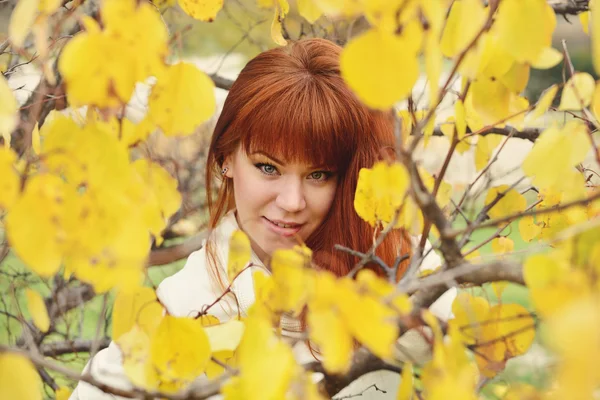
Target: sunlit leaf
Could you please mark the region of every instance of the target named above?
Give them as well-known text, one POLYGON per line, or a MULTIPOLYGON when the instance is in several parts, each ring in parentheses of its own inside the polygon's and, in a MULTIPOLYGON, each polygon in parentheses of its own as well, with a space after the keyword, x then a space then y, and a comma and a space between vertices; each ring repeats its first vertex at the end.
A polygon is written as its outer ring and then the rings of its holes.
POLYGON ((237 276, 248 263, 250 261, 251 253, 251 247, 249 238, 242 230, 235 230, 229 240, 229 252, 227 266, 228 275, 231 282, 237 276))
POLYGON ((464 51, 484 25, 487 15, 487 11, 481 1, 477 0, 463 0, 453 2, 443 33, 440 44, 442 53, 447 57, 453 57, 464 51))
POLYGON ((8 29, 9 38, 14 46, 18 47, 22 47, 33 25, 38 12, 38 6, 39 0, 19 0, 11 14, 8 29))
POLYGON ((198 20, 203 21, 212 22, 216 18, 217 14, 223 6, 223 0, 178 0, 180 6, 185 13, 198 20))
POLYGON ((489 190, 485 200, 486 206, 490 204, 500 195, 500 198, 492 207, 488 212, 488 215, 492 218, 501 218, 501 217, 519 212, 524 211, 527 205, 526 199, 514 189, 509 189, 509 185, 500 185, 502 186, 495 187, 489 190))
POLYGON ((27 300, 27 306, 32 319, 34 324, 39 330, 43 332, 47 332, 50 326, 50 321, 47 309, 44 300, 41 295, 37 292, 33 290, 28 288, 25 292, 27 300))
POLYGON ((202 327, 193 319, 177 317, 167 315, 162 320, 151 339, 150 350, 152 366, 157 370, 162 389, 169 392, 175 392, 190 383, 203 372, 210 358, 210 345, 208 337, 202 327))
POLYGON ((556 24, 556 17, 553 10, 545 0, 503 0, 499 6, 495 25, 500 43, 504 46, 505 50, 511 54, 518 62, 535 62, 543 50, 551 45, 552 37, 556 24), (535 27, 529 22, 536 20, 535 27))
POLYGON ((42 400, 42 381, 32 362, 24 356, 8 352, 4 352, 0 354, 0 398, 7 399, 42 400))
POLYGON ((383 30, 371 29, 352 39, 343 50, 340 59, 342 77, 365 104, 374 108, 385 109, 389 108, 395 103, 407 97, 411 91, 419 73, 419 67, 414 47, 409 38, 392 34, 383 30))
POLYGON ((589 73, 581 72, 573 75, 564 86, 560 103, 559 110, 580 110, 584 107, 586 107, 591 103, 594 92, 595 84, 594 78, 589 73))
POLYGON ((120 336, 127 333, 135 324, 148 335, 152 334, 162 319, 163 313, 163 309, 153 289, 146 287, 140 287, 132 292, 119 292, 114 301, 112 317, 112 336, 113 340, 118 340, 120 336))
POLYGON ((204 73, 192 64, 180 62, 169 67, 166 72, 157 82, 152 89, 148 102, 150 120, 162 129, 166 135, 190 135, 202 123, 207 121, 215 112, 216 104, 213 81, 204 73))

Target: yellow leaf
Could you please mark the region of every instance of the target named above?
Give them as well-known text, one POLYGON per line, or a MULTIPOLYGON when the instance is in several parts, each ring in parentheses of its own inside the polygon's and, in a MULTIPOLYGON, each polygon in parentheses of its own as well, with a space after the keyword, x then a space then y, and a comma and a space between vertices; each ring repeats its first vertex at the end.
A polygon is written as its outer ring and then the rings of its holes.
POLYGON ((591 103, 594 92, 595 84, 594 78, 589 74, 584 72, 580 72, 574 74, 564 86, 560 103, 559 110, 580 110, 585 107, 586 107, 591 103))
POLYGON ((297 2, 299 14, 311 24, 313 24, 316 20, 320 18, 323 13, 317 2, 314 0, 298 0, 297 2))
POLYGON ((556 25, 556 17, 553 10, 545 0, 503 0, 499 6, 495 23, 499 42, 517 61, 522 63, 535 61, 543 50, 551 45, 552 35, 556 25), (536 20, 535 26, 529 22, 536 20))
POLYGON ((51 277, 57 272, 61 264, 65 244, 68 233, 64 224, 66 210, 65 203, 66 198, 72 195, 71 190, 58 176, 44 174, 34 176, 28 179, 24 193, 13 206, 5 219, 7 236, 13 250, 33 271, 43 277, 51 277))
POLYGON ((443 57, 438 39, 438 37, 432 32, 426 36, 426 43, 424 47, 425 63, 425 68, 427 76, 429 89, 429 107, 436 107, 438 100, 439 82, 442 69, 443 57))
POLYGON ((188 385, 203 372, 209 361, 211 352, 209 340, 203 328, 195 320, 183 317, 175 317, 167 315, 162 320, 151 339, 150 350, 152 366, 157 370, 161 385, 161 389, 170 392, 175 392, 188 385))
POLYGON ((508 285, 508 282, 504 281, 495 281, 497 282, 492 282, 490 286, 491 286, 498 300, 498 302, 501 302, 502 298, 502 294, 508 285))
POLYGON ((524 64, 515 62, 509 70, 503 75, 499 77, 499 80, 510 90, 515 93, 521 93, 526 87, 529 79, 530 71, 530 67, 528 64, 524 64))
POLYGON ((531 114, 531 118, 535 120, 543 115, 547 112, 553 101, 559 89, 557 85, 552 85, 543 92, 538 101, 534 109, 531 114))
POLYGON ((227 267, 228 275, 230 281, 233 281, 234 279, 246 266, 250 260, 251 256, 251 245, 248 236, 243 231, 235 230, 229 240, 229 251, 227 267))
POLYGON ((8 352, 4 352, 0 354, 0 398, 4 399, 35 400, 42 400, 42 381, 32 362, 24 356, 8 352))
POLYGON ((590 11, 587 11, 579 13, 579 19, 582 26, 583 31, 588 35, 589 35, 589 30, 590 16, 591 12, 590 11))
POLYGON ((487 17, 487 11, 482 2, 478 0, 461 0, 453 2, 443 33, 440 44, 442 53, 447 57, 453 57, 464 51, 477 34, 482 29, 487 17))
POLYGON ((209 340, 211 352, 233 351, 237 349, 243 335, 245 327, 242 322, 232 319, 223 324, 221 324, 205 327, 205 332, 209 340))
POLYGON ((143 210, 148 229, 157 238, 166 226, 170 217, 179 210, 181 203, 181 195, 178 190, 178 182, 161 166, 146 159, 138 159, 131 165, 142 181, 143 197, 137 203, 143 210))
POLYGON ((47 332, 50 326, 50 321, 44 300, 39 293, 31 289, 26 289, 25 292, 27 300, 27 306, 32 319, 34 324, 39 330, 43 332, 47 332))
POLYGON ((291 348, 277 337, 275 335, 270 322, 254 314, 246 320, 246 331, 238 348, 237 359, 240 372, 239 379, 232 379, 221 389, 225 399, 254 399, 260 392, 260 398, 269 399, 275 399, 284 398, 297 367, 291 348))
POLYGON ((323 366, 329 372, 335 374, 345 373, 350 366, 353 352, 353 342, 352 337, 342 319, 334 312, 332 308, 324 308, 320 309, 311 309, 308 314, 307 321, 311 340, 318 346, 323 355, 323 366))
POLYGON ((600 7, 592 7, 590 13, 591 11, 591 36, 592 58, 593 64, 597 74, 600 70, 600 11, 600 7))
POLYGON ((19 118, 18 110, 19 105, 12 91, 8 85, 8 83, 2 74, 0 74, 0 137, 4 138, 5 148, 10 145, 11 134, 18 124, 19 118))
POLYGON ((56 390, 55 394, 56 398, 55 400, 68 400, 72 393, 72 392, 69 388, 65 387, 60 387, 56 390))
POLYGON ((219 319, 215 316, 206 314, 199 317, 198 319, 201 325, 202 326, 206 328, 215 325, 219 325, 220 323, 219 319))
POLYGON ((278 249, 272 254, 271 265, 273 280, 276 289, 273 294, 273 298, 270 303, 274 309, 291 312, 296 316, 300 314, 313 288, 313 278, 310 273, 311 259, 312 254, 311 250, 304 246, 294 246, 294 249, 278 249))
POLYGON ((339 282, 339 297, 344 298, 344 302, 338 304, 340 313, 347 328, 357 340, 370 350, 374 354, 383 359, 389 359, 392 355, 393 345, 398 336, 398 325, 394 323, 395 311, 383 305, 379 299, 374 297, 364 295, 360 295, 350 283, 350 280, 343 280, 339 282))
POLYGON ((568 182, 563 181, 564 174, 568 173, 570 169, 582 161, 591 148, 591 144, 588 136, 587 127, 580 121, 573 120, 568 122, 561 130, 556 127, 552 126, 542 132, 531 151, 529 152, 522 165, 523 170, 526 175, 533 178, 533 183, 543 189, 547 189, 557 185, 566 185, 568 182))
POLYGON ((514 250, 514 241, 507 237, 499 237, 492 240, 491 245, 493 251, 497 254, 501 254, 512 253, 514 250))
POLYGON ((475 147, 475 162, 476 170, 479 171, 487 165, 491 158, 492 154, 494 150, 500 143, 503 138, 499 135, 488 134, 484 136, 479 136, 477 143, 475 147))
POLYGON ((455 110, 455 122, 457 137, 460 141, 463 139, 466 133, 467 124, 466 121, 466 114, 464 105, 462 100, 458 99, 455 103, 454 112, 455 110))
POLYGON ((277 6, 274 10, 274 14, 271 26, 271 36, 274 42, 280 46, 284 46, 287 45, 287 40, 283 36, 282 30, 283 30, 282 22, 285 17, 285 15, 277 6))
POLYGON ((498 333, 504 340, 509 357, 513 357, 524 354, 532 344, 535 337, 535 322, 529 312, 522 306, 518 304, 500 304, 495 306, 490 310, 490 314, 496 316, 500 327, 498 333))
POLYGON ((555 66, 563 60, 563 53, 551 47, 547 47, 542 50, 537 59, 536 59, 530 63, 533 68, 540 69, 547 69, 551 68, 555 66))
POLYGON ((14 165, 17 161, 17 157, 13 150, 9 148, 0 148, 0 175, 2 178, 0 181, 0 209, 9 210, 16 200, 19 194, 20 186, 20 179, 15 169, 14 165))
POLYGON ((152 90, 148 101, 149 109, 149 119, 159 127, 165 134, 170 136, 191 134, 202 123, 211 118, 215 111, 216 105, 213 81, 204 73, 192 64, 182 62, 169 67, 164 75, 157 81, 152 90))
POLYGON ((600 120, 600 83, 596 84, 592 100, 591 109, 594 115, 599 122, 600 120))
POLYGON ((373 226, 379 221, 389 223, 393 218, 395 210, 402 205, 409 186, 409 178, 408 173, 403 165, 396 163, 390 165, 385 162, 378 162, 370 169, 363 168, 360 170, 354 202, 354 207, 358 215, 373 226))
POLYGON ((470 90, 473 108, 478 114, 484 125, 495 125, 509 116, 510 112, 511 92, 503 83, 496 79, 490 79, 482 77, 473 82, 470 90))
POLYGON ((408 96, 417 80, 419 73, 419 67, 414 46, 408 37, 398 36, 382 30, 371 29, 352 39, 341 52, 340 64, 342 77, 350 87, 365 104, 372 108, 387 109, 408 96))
POLYGON ((142 329, 137 325, 134 325, 129 331, 121 335, 115 342, 118 345, 123 357, 123 368, 126 376, 136 386, 152 391, 156 390, 159 385, 159 377, 156 370, 150 361, 150 338, 147 332, 142 329))
POLYGON ((40 0, 19 0, 11 14, 8 29, 9 38, 14 46, 18 47, 22 47, 26 38, 29 33, 38 13, 38 4, 40 0))
POLYGON ((457 327, 465 344, 473 344, 481 340, 483 336, 483 329, 479 322, 485 320, 489 312, 490 306, 486 299, 473 296, 466 292, 460 292, 452 303, 452 310, 454 317, 449 323, 453 326, 457 327))
POLYGON ((541 392, 533 386, 525 383, 511 383, 509 386, 505 385, 498 385, 494 390, 494 394, 500 398, 504 400, 520 400, 524 399, 529 400, 543 400, 543 396, 541 392))
POLYGON ((113 307, 112 322, 112 336, 113 340, 118 340, 120 336, 127 333, 135 324, 148 335, 152 334, 162 319, 163 313, 163 308, 159 302, 153 289, 148 287, 140 287, 129 293, 121 291, 116 296, 113 307))
POLYGON ((414 383, 413 368, 412 363, 407 363, 403 365, 400 385, 396 399, 397 400, 411 400, 413 397, 414 387, 414 383))
POLYGON ((79 106, 90 104, 96 105, 101 108, 118 107, 128 102, 132 94, 137 80, 135 76, 133 68, 135 64, 134 55, 122 40, 101 33, 83 32, 74 36, 64 47, 58 62, 58 68, 65 81, 67 94, 70 105, 79 106))
POLYGON ((500 200, 492 206, 488 213, 489 216, 494 219, 524 211, 527 206, 527 202, 523 195, 512 189, 509 190, 509 185, 502 185, 500 186, 491 188, 486 195, 485 203, 486 207, 500 195, 500 200))
POLYGON ((221 9, 223 5, 223 0, 178 0, 180 6, 185 13, 196 19, 201 21, 212 22, 216 18, 217 14, 221 9))
POLYGON ((534 222, 533 216, 527 216, 523 217, 519 220, 519 230, 522 239, 526 242, 530 242, 536 238, 541 232, 542 228, 534 222))

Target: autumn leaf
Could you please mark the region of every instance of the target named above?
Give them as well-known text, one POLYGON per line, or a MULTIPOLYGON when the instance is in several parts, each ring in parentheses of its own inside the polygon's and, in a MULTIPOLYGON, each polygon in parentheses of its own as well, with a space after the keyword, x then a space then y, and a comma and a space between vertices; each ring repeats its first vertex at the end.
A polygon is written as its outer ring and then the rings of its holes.
POLYGON ((57 272, 61 264, 65 248, 68 232, 64 223, 67 210, 65 199, 71 195, 74 190, 70 188, 57 176, 46 174, 39 174, 28 179, 23 195, 17 201, 10 210, 5 219, 7 236, 12 248, 31 270, 43 277, 51 277, 57 272), (44 207, 39 207, 40 201, 44 203, 44 207))
POLYGON ((152 334, 162 319, 163 313, 163 308, 159 302, 153 289, 146 287, 140 287, 131 292, 119 292, 116 297, 113 305, 112 322, 112 336, 113 340, 118 340, 120 336, 127 333, 135 324, 148 335, 152 334))
POLYGON ((360 171, 354 201, 354 208, 359 216, 373 226, 379 221, 387 223, 392 221, 395 210, 402 205, 409 183, 408 173, 403 165, 396 163, 390 165, 385 162, 378 162, 370 169, 362 168, 360 171))
POLYGON ((227 268, 229 280, 232 281, 246 266, 250 260, 251 254, 251 245, 248 236, 243 232, 239 230, 235 230, 229 240, 229 252, 227 264, 227 268))
POLYGON ((32 319, 35 326, 42 332, 47 332, 50 326, 50 321, 47 309, 44 300, 39 293, 29 288, 25 290, 25 294, 27 299, 27 306, 32 319))
POLYGON ((190 135, 202 123, 212 117, 216 109, 216 104, 213 81, 204 73, 192 64, 181 62, 167 68, 165 74, 161 76, 153 87, 148 100, 148 118, 162 130, 167 136, 190 135))
POLYGON ((161 383, 161 389, 170 392, 175 392, 189 384, 203 372, 209 361, 211 352, 209 339, 203 328, 193 319, 181 317, 175 317, 167 315, 162 320, 151 339, 150 348, 150 357, 152 365, 156 370, 161 383))
POLYGON ((543 92, 538 101, 534 109, 531 113, 531 118, 535 120, 540 117, 547 112, 553 101, 559 89, 557 85, 552 85, 543 92))
POLYGON ((559 110, 580 110, 585 107, 586 107, 591 103, 594 92, 595 84, 594 78, 589 73, 579 72, 581 73, 576 73, 568 80, 563 89, 562 95, 559 107, 559 110))
POLYGON ((341 75, 350 87, 365 104, 373 108, 384 109, 390 108, 393 104, 406 98, 410 93, 419 75, 419 66, 417 61, 415 45, 411 43, 408 37, 398 36, 383 30, 371 29, 350 40, 343 50, 340 59, 341 75))
POLYGON ((346 372, 350 366, 353 350, 353 341, 352 336, 340 316, 335 313, 331 308, 324 308, 322 309, 312 309, 309 313, 307 319, 311 339, 319 348, 323 355, 323 366, 329 372, 335 374, 341 374, 346 372))
POLYGON ((480 0, 462 0, 453 2, 443 33, 440 43, 442 53, 447 57, 453 57, 464 51, 483 27, 488 13, 480 0))
POLYGON ((508 53, 513 56, 515 60, 522 63, 535 61, 543 50, 551 45, 552 37, 556 24, 556 17, 553 10, 545 0, 504 0, 499 5, 495 27, 500 42, 508 53), (537 21, 535 27, 530 23, 531 19, 537 21))
POLYGON ((3 351, 0 355, 0 398, 7 399, 42 400, 42 381, 36 369, 30 360, 22 355, 3 351))
POLYGON ((2 180, 0 180, 0 209, 9 210, 11 206, 15 203, 19 194, 20 186, 20 179, 14 167, 17 157, 13 150, 6 148, 0 148, 0 176, 2 176, 2 180))
POLYGON ((499 218, 525 210, 527 203, 526 199, 514 189, 509 189, 509 185, 500 185, 502 186, 495 187, 489 190, 486 196, 485 203, 487 207, 490 204, 499 196, 501 196, 498 202, 494 204, 488 212, 488 215, 492 218, 499 218))
POLYGON ((212 22, 216 18, 217 14, 223 6, 223 0, 178 0, 180 6, 185 13, 196 19, 201 21, 212 22))

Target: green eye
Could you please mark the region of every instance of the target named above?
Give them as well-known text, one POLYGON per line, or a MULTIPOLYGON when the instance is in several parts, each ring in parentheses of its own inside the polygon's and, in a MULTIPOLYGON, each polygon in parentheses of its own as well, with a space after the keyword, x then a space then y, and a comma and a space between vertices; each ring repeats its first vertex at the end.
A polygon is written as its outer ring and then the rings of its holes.
POLYGON ((259 171, 266 175, 273 175, 277 173, 277 171, 276 167, 270 164, 264 163, 259 163, 255 164, 255 167, 259 169, 259 171))

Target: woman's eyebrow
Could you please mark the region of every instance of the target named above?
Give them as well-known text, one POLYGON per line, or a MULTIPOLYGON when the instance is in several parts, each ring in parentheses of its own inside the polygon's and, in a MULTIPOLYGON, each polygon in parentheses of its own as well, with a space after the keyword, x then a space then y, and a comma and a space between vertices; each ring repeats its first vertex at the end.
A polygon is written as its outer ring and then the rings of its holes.
POLYGON ((262 151, 256 151, 252 153, 250 154, 252 155, 254 155, 258 154, 266 157, 272 160, 281 165, 284 165, 285 163, 279 160, 273 156, 266 153, 262 151))

